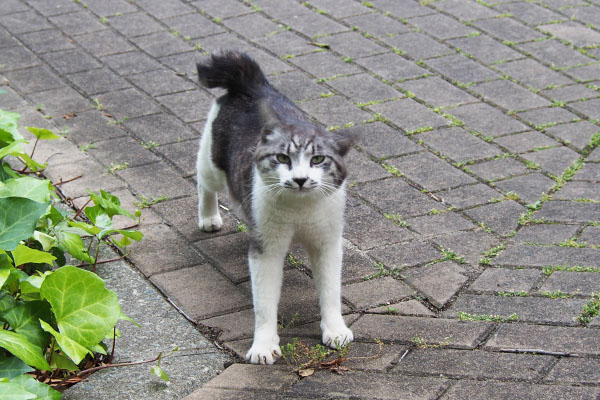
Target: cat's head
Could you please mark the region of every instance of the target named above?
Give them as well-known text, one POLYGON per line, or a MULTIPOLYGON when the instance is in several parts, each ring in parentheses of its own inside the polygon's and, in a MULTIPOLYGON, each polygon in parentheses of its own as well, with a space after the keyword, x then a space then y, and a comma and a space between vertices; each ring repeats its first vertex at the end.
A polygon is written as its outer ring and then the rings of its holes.
POLYGON ((259 173, 264 183, 274 189, 274 193, 281 191, 292 191, 300 195, 312 193, 319 195, 328 196, 337 190, 343 183, 347 175, 347 170, 344 162, 344 158, 357 138, 355 134, 335 132, 330 132, 310 122, 293 119, 282 121, 275 117, 270 113, 266 113, 261 138, 256 148, 255 155, 255 162, 259 173))

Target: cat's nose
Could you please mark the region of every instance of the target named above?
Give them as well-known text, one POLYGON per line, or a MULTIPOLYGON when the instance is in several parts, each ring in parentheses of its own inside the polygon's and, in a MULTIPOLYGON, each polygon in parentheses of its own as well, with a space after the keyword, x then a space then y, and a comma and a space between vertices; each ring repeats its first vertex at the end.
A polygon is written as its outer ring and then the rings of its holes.
POLYGON ((307 181, 307 178, 294 178, 293 180, 297 183, 300 188, 302 188, 303 184, 307 181))

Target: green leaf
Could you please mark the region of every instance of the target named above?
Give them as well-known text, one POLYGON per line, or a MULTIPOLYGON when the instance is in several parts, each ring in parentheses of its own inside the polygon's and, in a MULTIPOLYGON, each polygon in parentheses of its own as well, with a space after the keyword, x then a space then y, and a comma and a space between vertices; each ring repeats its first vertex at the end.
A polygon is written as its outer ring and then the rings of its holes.
POLYGON ((26 141, 24 140, 17 140, 13 142, 4 147, 0 148, 0 159, 1 159, 9 155, 15 156, 16 157, 20 156, 24 154, 21 146, 21 143, 26 143, 26 141))
POLYGON ((56 352, 53 355, 52 360, 50 365, 53 370, 60 369, 71 371, 71 372, 79 370, 78 365, 74 364, 72 360, 60 353, 56 352))
POLYGON ((155 375, 161 379, 165 381, 169 381, 169 376, 164 372, 160 366, 152 366, 151 368, 151 372, 155 375))
POLYGON ((28 238, 32 235, 38 220, 47 210, 49 203, 39 203, 26 198, 14 197, 0 198, 0 249, 11 251, 15 249, 20 241, 28 238))
POLYGON ((39 327, 39 318, 50 319, 50 308, 48 303, 44 301, 34 301, 22 302, 18 301, 14 307, 1 313, 0 316, 4 321, 8 322, 10 326, 15 332, 24 336, 30 342, 36 346, 41 348, 45 347, 48 341, 48 335, 39 327))
POLYGON ((79 364, 88 354, 93 355, 91 351, 77 342, 62 334, 53 329, 49 324, 44 321, 40 319, 39 323, 42 329, 47 332, 54 336, 55 339, 60 348, 75 364, 79 364))
POLYGON ((111 217, 106 212, 102 207, 98 206, 94 206, 90 207, 86 207, 84 211, 86 215, 94 225, 103 229, 112 228, 113 224, 111 217))
POLYGON ((41 244, 44 251, 48 251, 54 247, 55 247, 57 243, 57 239, 54 237, 42 232, 36 231, 34 231, 33 236, 33 238, 39 242, 41 244))
POLYGON ((0 382, 0 400, 23 400, 36 399, 37 397, 36 395, 28 391, 21 385, 16 383, 8 382, 0 382))
POLYGON ((15 301, 13 296, 8 292, 4 290, 0 290, 0 312, 3 312, 12 308, 16 305, 16 301, 15 301))
POLYGON ((119 320, 124 320, 129 322, 133 324, 139 328, 141 328, 141 325, 134 320, 128 316, 121 312, 120 317, 119 315, 119 320))
POLYGON ((62 396, 60 392, 57 391, 48 385, 40 382, 35 379, 29 375, 21 375, 11 380, 10 383, 18 384, 26 390, 34 394, 36 400, 60 400, 62 396))
POLYGON ((1 269, 0 270, 0 290, 9 277, 13 268, 14 267, 8 266, 10 267, 4 267, 1 269))
POLYGON ((16 357, 12 356, 3 356, 0 360, 0 378, 6 378, 11 379, 20 375, 30 372, 35 371, 20 359, 16 357))
POLYGON ((59 139, 60 137, 51 131, 47 129, 34 127, 26 127, 26 129, 39 139, 46 140, 50 140, 59 139))
POLYGON ((17 267, 26 264, 30 263, 41 264, 48 264, 52 265, 52 261, 56 259, 53 255, 44 251, 33 249, 21 244, 19 244, 16 249, 12 251, 12 255, 14 259, 15 265, 17 267))
POLYGON ((23 137, 19 134, 18 129, 18 120, 20 116, 18 113, 14 113, 3 110, 0 110, 0 129, 7 132, 12 136, 13 140, 23 140, 23 137))
POLYGON ((95 205, 101 207, 109 216, 111 218, 115 215, 124 215, 134 219, 136 218, 128 211, 122 208, 118 197, 111 194, 103 190, 100 190, 100 195, 88 190, 88 192, 95 205))
POLYGON ((9 165, 1 160, 0 161, 0 182, 5 182, 11 179, 17 178, 19 175, 11 169, 10 165, 9 165))
POLYGON ((61 231, 63 232, 57 232, 57 236, 60 247, 66 251, 72 256, 77 259, 85 262, 92 263, 94 262, 94 258, 89 255, 81 237, 75 233, 67 232, 61 231))
POLYGON ((46 278, 41 288, 41 297, 49 301, 52 306, 60 332, 84 346, 88 347, 99 343, 116 324, 121 314, 121 310, 117 295, 112 291, 105 288, 104 281, 94 273, 70 266, 66 266, 58 269, 46 278))
POLYGON ((13 332, 4 330, 0 330, 0 347, 4 348, 9 352, 22 360, 29 365, 42 370, 47 370, 50 368, 42 354, 42 349, 39 347, 33 344, 23 335, 13 332))
POLYGON ((5 183, 0 183, 0 198, 13 197, 23 197, 38 202, 45 202, 49 201, 53 190, 52 184, 50 180, 47 180, 26 176, 10 180, 5 183))

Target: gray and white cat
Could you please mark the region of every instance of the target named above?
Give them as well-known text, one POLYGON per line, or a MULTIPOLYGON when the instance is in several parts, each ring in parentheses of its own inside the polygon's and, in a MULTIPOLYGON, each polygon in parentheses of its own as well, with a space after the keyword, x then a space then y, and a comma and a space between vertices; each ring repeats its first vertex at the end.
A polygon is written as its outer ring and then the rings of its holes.
POLYGON ((259 66, 246 54, 229 51, 213 55, 207 63, 197 65, 200 83, 209 88, 224 87, 228 92, 212 103, 201 139, 197 164, 197 175, 199 195, 199 228, 208 232, 221 229, 222 223, 217 201, 217 192, 227 191, 249 227, 249 262, 255 318, 254 341, 245 358, 252 363, 271 364, 281 355, 277 330, 277 311, 282 284, 284 259, 292 242, 300 242, 307 250, 320 299, 322 342, 332 347, 342 346, 353 340, 353 335, 344 322, 341 312, 341 281, 343 217, 346 197, 345 186, 346 170, 343 159, 354 141, 352 136, 329 132, 313 124, 301 110, 269 84, 259 66))

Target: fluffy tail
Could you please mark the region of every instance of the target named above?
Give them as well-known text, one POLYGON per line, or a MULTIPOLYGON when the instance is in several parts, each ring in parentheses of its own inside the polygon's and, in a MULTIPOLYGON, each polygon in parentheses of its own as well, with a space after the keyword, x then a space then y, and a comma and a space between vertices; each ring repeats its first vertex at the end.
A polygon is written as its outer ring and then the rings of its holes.
POLYGON ((197 63, 198 74, 200 83, 208 88, 213 88, 217 87, 226 88, 229 93, 239 93, 249 95, 255 94, 268 83, 263 73, 257 63, 251 58, 247 54, 235 51, 226 51, 221 53, 211 55, 211 59, 205 64, 197 63))

